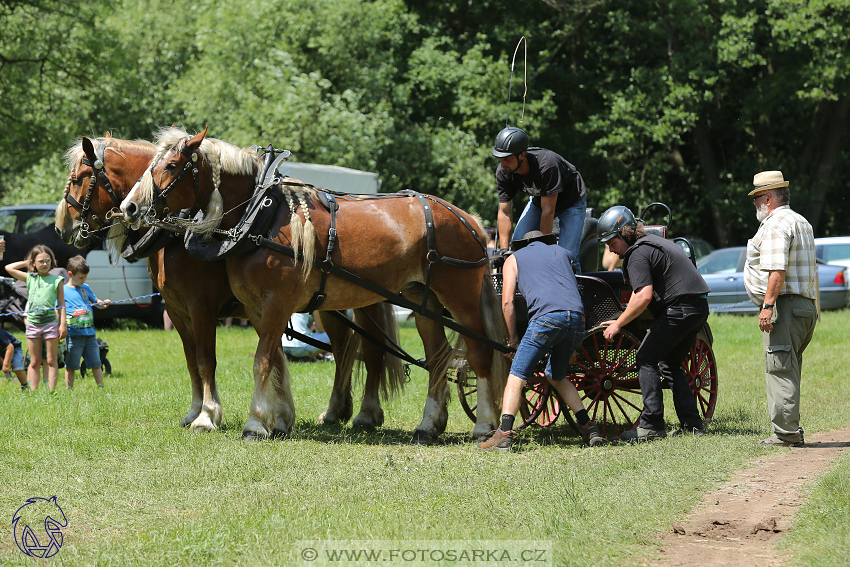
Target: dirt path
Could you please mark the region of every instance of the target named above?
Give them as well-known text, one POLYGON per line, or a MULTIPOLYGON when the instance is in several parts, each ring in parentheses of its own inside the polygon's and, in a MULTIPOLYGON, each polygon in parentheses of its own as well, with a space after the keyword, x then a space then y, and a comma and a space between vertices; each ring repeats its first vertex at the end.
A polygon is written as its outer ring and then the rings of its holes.
POLYGON ((710 567, 779 567, 784 559, 778 555, 775 548, 779 540, 790 528, 795 513, 806 498, 802 486, 828 470, 831 462, 843 452, 850 449, 850 427, 843 429, 807 437, 805 447, 788 450, 777 450, 777 454, 758 459, 752 468, 738 472, 726 485, 706 495, 704 500, 685 521, 673 525, 670 531, 660 535, 660 559, 654 564, 658 567, 691 566, 710 567))

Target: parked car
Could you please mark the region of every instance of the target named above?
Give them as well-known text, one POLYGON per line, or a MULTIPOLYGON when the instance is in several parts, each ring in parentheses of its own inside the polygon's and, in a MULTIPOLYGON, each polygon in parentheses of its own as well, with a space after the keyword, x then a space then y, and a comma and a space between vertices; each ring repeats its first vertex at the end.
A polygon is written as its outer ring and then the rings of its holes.
POLYGON ((850 269, 850 236, 841 236, 839 237, 832 237, 816 238, 815 241, 817 258, 829 264, 840 265, 850 269))
POLYGON ((129 262, 121 257, 115 263, 101 242, 90 249, 77 249, 62 242, 53 228, 56 205, 44 204, 30 204, 0 207, 0 233, 6 237, 7 249, 2 265, 22 259, 34 244, 45 244, 53 250, 60 268, 64 268, 69 257, 81 253, 90 265, 90 272, 87 282, 98 297, 111 299, 115 303, 106 309, 94 309, 95 322, 119 318, 136 318, 157 326, 162 326, 162 304, 159 296, 127 301, 131 298, 149 296, 155 292, 147 267, 147 261, 129 262))
POLYGON ((710 243, 703 239, 695 236, 683 236, 687 241, 687 243, 683 240, 677 240, 674 242, 679 246, 690 256, 690 251, 688 244, 689 243, 693 246, 695 255, 695 260, 698 261, 716 249, 710 243))
MULTIPOLYGON (((716 250, 697 262, 697 268, 711 289, 708 299, 710 310, 714 312, 745 313, 757 313, 758 309, 749 298, 744 285, 743 272, 746 256, 746 247, 730 247, 716 250)), ((850 275, 844 266, 825 264, 818 260, 818 272, 821 310, 832 310, 844 308, 850 304, 850 275)))

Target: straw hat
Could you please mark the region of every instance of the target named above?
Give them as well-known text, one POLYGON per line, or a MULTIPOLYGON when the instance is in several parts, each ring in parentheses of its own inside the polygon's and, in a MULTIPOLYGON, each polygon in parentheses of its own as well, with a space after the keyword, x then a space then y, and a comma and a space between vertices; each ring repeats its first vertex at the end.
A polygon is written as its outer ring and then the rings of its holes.
POLYGON ((783 188, 788 186, 789 182, 785 181, 781 171, 765 171, 759 173, 754 176, 753 184, 756 188, 747 195, 751 196, 761 192, 776 188, 783 188))
POLYGON ((514 241, 511 243, 511 247, 515 252, 533 242, 542 242, 548 245, 552 245, 557 243, 558 235, 554 233, 549 234, 545 234, 540 231, 536 230, 534 231, 530 231, 524 234, 523 239, 514 241))

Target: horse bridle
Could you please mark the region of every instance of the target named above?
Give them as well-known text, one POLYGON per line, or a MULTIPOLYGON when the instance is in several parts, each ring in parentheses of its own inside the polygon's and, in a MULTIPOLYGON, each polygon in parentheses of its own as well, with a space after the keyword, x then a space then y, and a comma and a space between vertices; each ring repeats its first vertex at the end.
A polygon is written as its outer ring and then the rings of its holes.
MULTIPOLYGON (((156 206, 159 202, 164 201, 176 185, 190 169, 192 172, 196 205, 199 200, 199 173, 197 165, 198 159, 198 155, 197 151, 189 150, 185 147, 179 150, 172 147, 168 151, 163 153, 150 167, 148 171, 150 173, 167 153, 171 151, 179 151, 187 160, 183 168, 177 176, 163 189, 158 186, 151 174, 151 181, 155 194, 147 210, 144 215, 145 223, 152 224, 156 219, 156 206)), ((169 210, 166 202, 163 212, 163 216, 168 216, 169 210)))
POLYGON ((95 151, 96 157, 94 163, 86 157, 82 157, 81 163, 92 168, 92 172, 87 193, 82 204, 70 195, 70 191, 65 192, 64 199, 68 204, 80 212, 81 223, 78 229, 81 236, 85 238, 92 237, 103 238, 101 233, 105 234, 111 227, 105 224, 105 218, 102 222, 102 226, 94 231, 90 231, 90 226, 87 220, 90 215, 96 221, 102 221, 91 210, 91 200, 95 192, 98 177, 102 180, 104 188, 117 208, 121 202, 117 197, 105 172, 105 155, 106 145, 101 143, 95 151))

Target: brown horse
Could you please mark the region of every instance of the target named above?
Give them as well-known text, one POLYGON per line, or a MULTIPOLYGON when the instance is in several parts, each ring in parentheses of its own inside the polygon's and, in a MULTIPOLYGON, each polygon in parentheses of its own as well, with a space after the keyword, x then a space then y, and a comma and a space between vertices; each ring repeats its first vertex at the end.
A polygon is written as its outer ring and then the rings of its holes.
MULTIPOLYGON (((381 199, 339 199, 334 228, 339 237, 330 257, 332 265, 419 303, 425 302, 429 311, 442 314, 444 305, 460 325, 477 334, 501 343, 506 335, 504 322, 490 278, 480 224, 475 218, 432 196, 397 196, 381 199), (454 261, 441 262, 447 256, 454 261)), ((288 386, 287 369, 279 348, 282 330, 279 323, 306 307, 325 281, 323 309, 345 309, 372 305, 384 297, 334 274, 327 276, 312 264, 318 250, 328 250, 332 214, 321 204, 315 188, 295 183, 276 188, 289 206, 280 206, 268 233, 273 241, 298 251, 295 257, 263 245, 226 259, 230 286, 243 304, 260 336, 254 363, 255 390, 243 436, 266 436, 276 430, 288 430, 294 419, 294 408, 274 391, 288 386)), ((200 205, 206 220, 186 229, 209 234, 236 227, 255 188, 255 175, 245 173, 245 163, 253 159, 250 152, 218 140, 205 139, 206 131, 193 137, 174 129, 163 129, 158 136, 158 153, 140 183, 120 206, 128 222, 154 222, 165 206, 172 211, 200 205), (166 189, 154 196, 155 185, 166 189)), ((414 441, 429 441, 444 431, 447 421, 446 403, 448 390, 445 373, 450 351, 442 324, 416 313, 416 325, 424 344, 430 377, 430 387, 422 421, 414 433, 414 441)), ((485 343, 465 337, 469 363, 478 378, 478 413, 473 435, 479 437, 498 425, 494 392, 501 392, 508 371, 504 357, 485 343)))
MULTIPOLYGON (((214 430, 221 425, 222 411, 215 379, 215 345, 217 320, 234 309, 237 316, 245 312, 231 292, 224 261, 202 261, 188 255, 179 237, 149 258, 149 269, 153 280, 165 299, 169 314, 182 340, 192 386, 192 407, 180 424, 195 430, 214 430), (197 285, 197 279, 207 282, 202 286, 197 285)), ((95 237, 107 237, 108 245, 116 258, 128 229, 116 221, 117 206, 144 172, 155 153, 155 145, 145 141, 125 141, 109 137, 92 140, 85 138, 67 151, 66 158, 71 171, 63 198, 56 209, 56 228, 65 241, 84 247, 95 237)), ((358 337, 334 318, 323 318, 337 362, 334 387, 328 407, 319 420, 323 423, 345 422, 352 417, 351 379, 355 352, 360 348, 358 337)), ((354 426, 368 428, 380 426, 384 420, 379 398, 380 391, 395 391, 400 383, 401 365, 395 357, 385 358, 384 350, 364 342, 362 349, 367 372, 366 388, 360 414, 354 419, 354 426)), ((387 332, 391 338, 397 337, 397 328, 389 304, 374 307, 370 314, 387 332)), ((360 325, 371 329, 371 321, 358 311, 355 316, 360 325)))

